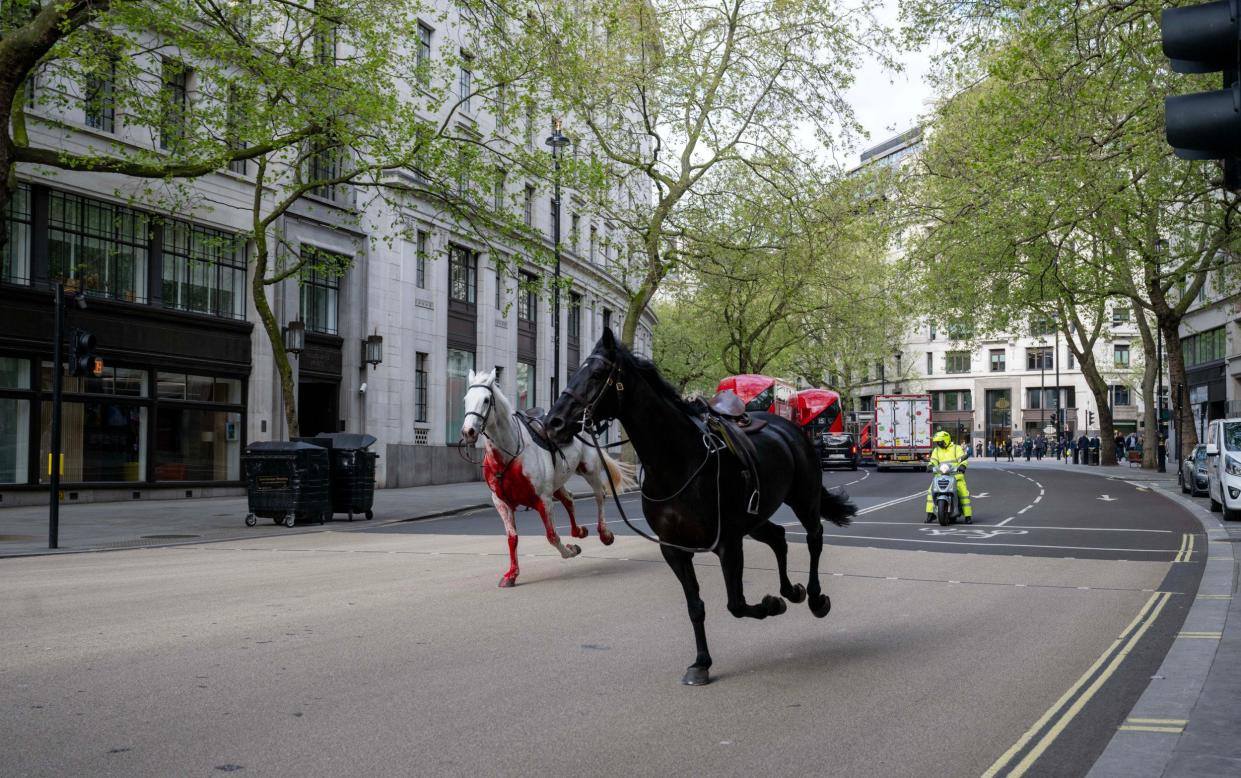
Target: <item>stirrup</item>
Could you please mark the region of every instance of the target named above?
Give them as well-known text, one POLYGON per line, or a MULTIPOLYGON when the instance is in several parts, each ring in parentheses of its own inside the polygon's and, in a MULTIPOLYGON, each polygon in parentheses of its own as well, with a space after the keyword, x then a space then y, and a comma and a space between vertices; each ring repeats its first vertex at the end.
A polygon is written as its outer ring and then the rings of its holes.
POLYGON ((747 513, 751 515, 756 515, 759 511, 760 492, 757 488, 753 492, 747 506, 747 513))

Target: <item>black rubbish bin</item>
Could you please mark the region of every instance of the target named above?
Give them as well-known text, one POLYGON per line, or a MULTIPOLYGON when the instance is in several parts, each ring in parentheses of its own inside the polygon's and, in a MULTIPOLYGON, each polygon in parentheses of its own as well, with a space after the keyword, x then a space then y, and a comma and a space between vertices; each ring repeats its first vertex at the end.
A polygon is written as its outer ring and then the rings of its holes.
POLYGON ((249 444, 242 459, 246 478, 249 512, 245 520, 246 526, 255 526, 258 517, 270 518, 291 528, 297 519, 325 521, 331 516, 330 473, 329 453, 324 447, 297 441, 262 441, 249 444))
POLYGON ((1089 465, 1098 466, 1100 463, 1100 450, 1097 448, 1091 448, 1089 452, 1089 465))
POLYGON ((306 441, 329 447, 331 467, 331 501, 333 513, 346 513, 352 522, 354 514, 363 514, 368 520, 373 518, 373 508, 377 454, 368 450, 377 440, 374 436, 362 433, 339 432, 335 433, 322 433, 306 441))

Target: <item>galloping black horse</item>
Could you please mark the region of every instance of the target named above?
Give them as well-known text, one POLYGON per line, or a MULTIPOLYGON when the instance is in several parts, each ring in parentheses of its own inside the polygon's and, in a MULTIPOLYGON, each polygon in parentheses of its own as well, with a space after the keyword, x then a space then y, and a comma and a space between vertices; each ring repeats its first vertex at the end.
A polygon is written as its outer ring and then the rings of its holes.
POLYGON ((634 356, 607 330, 545 417, 545 429, 556 438, 567 440, 587 426, 618 418, 622 423, 646 471, 642 503, 644 516, 660 540, 662 554, 683 585, 697 646, 697 656, 681 681, 689 686, 709 683, 711 663, 704 630, 705 612, 692 560, 695 551, 713 551, 719 557, 727 589, 728 609, 735 616, 761 619, 786 612, 786 599, 798 604, 807 598, 813 615, 823 618, 830 609, 830 599, 821 591, 818 568, 823 543, 821 517, 845 527, 856 510, 846 498, 825 490, 813 447, 794 423, 773 414, 756 413, 767 425, 749 437, 756 447, 761 495, 755 514, 747 510, 751 494, 741 464, 696 422, 703 409, 682 399, 647 359, 634 356), (770 546, 777 558, 781 597, 767 595, 757 606, 746 603, 742 586, 743 538, 747 535, 770 546), (768 520, 782 503, 790 506, 806 530, 810 561, 808 585, 792 584, 787 575, 787 547, 784 528, 768 520))

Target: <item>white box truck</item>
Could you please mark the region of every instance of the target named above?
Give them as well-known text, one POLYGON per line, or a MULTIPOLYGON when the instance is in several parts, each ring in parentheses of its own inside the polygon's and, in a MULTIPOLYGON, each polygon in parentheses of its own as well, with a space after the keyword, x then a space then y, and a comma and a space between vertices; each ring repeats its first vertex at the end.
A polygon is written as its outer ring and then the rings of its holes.
POLYGON ((907 467, 924 470, 932 452, 932 424, 931 417, 932 399, 929 394, 901 394, 897 395, 881 395, 875 398, 874 419, 874 456, 878 470, 885 470, 891 467, 907 467))

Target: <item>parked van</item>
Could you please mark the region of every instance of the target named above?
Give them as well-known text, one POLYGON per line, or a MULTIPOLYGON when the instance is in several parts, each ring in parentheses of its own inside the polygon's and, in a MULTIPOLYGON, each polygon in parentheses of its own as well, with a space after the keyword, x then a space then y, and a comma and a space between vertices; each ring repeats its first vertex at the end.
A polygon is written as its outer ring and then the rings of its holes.
POLYGON ((1212 511, 1223 511, 1225 520, 1241 520, 1241 418, 1211 420, 1207 429, 1206 444, 1208 480, 1208 494, 1212 511))

